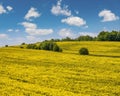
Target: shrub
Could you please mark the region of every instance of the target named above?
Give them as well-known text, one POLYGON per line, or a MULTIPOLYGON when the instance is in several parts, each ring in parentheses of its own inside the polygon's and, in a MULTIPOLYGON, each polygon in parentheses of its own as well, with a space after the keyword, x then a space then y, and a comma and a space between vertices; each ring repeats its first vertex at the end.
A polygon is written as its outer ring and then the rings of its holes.
POLYGON ((8 47, 8 45, 5 45, 5 47, 8 47))
POLYGON ((24 41, 21 45, 25 45, 24 41))
POLYGON ((87 48, 82 48, 79 50, 79 54, 84 55, 89 55, 89 52, 87 48))
POLYGON ((62 50, 58 45, 54 45, 53 47, 53 51, 58 52, 62 52, 62 50))
POLYGON ((27 47, 27 49, 37 49, 37 45, 35 44, 28 44, 27 47))
POLYGON ((41 42, 39 46, 39 49, 46 50, 54 51, 58 52, 62 52, 62 50, 56 43, 47 41, 43 41, 45 42, 41 42))
POLYGON ((25 48, 22 46, 20 46, 20 48, 25 48))
POLYGON ((39 49, 46 50, 50 50, 49 45, 51 45, 47 42, 44 42, 40 43, 39 49))

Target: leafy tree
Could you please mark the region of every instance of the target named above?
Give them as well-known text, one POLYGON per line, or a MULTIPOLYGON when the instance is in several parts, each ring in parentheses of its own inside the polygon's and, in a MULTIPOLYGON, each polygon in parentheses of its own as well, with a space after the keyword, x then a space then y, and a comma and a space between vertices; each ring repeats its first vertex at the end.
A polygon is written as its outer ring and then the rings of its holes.
POLYGON ((120 41, 120 32, 114 31, 114 30, 111 32, 107 32, 103 31, 98 34, 97 39, 97 40, 102 41, 120 41))
POLYGON ((117 32, 116 41, 120 41, 120 32, 117 32))
POLYGON ((25 45, 24 41, 21 45, 25 45))
POLYGON ((47 50, 54 51, 62 52, 62 50, 55 42, 43 41, 45 42, 41 42, 39 46, 39 49, 43 50, 47 50))
POLYGON ((88 35, 85 36, 80 36, 76 39, 79 41, 92 41, 93 39, 94 38, 88 35))
POLYGON ((89 52, 87 48, 82 48, 79 50, 79 54, 84 55, 89 55, 89 52))
POLYGON ((5 47, 8 47, 8 45, 5 45, 5 47))
POLYGON ((62 52, 62 50, 58 45, 54 45, 53 47, 53 51, 58 52, 62 52))
POLYGON ((109 41, 110 33, 108 32, 103 31, 99 33, 97 37, 97 40, 102 41, 109 41))
POLYGON ((27 49, 37 49, 37 45, 35 44, 28 44, 27 47, 27 49))
POLYGON ((40 49, 45 50, 51 50, 49 48, 49 44, 46 40, 45 42, 40 43, 40 49))
POLYGON ((20 48, 25 48, 22 46, 20 46, 20 48))
POLYGON ((111 33, 110 31, 109 41, 116 41, 117 37, 116 39, 117 35, 118 32, 114 31, 112 31, 111 33))

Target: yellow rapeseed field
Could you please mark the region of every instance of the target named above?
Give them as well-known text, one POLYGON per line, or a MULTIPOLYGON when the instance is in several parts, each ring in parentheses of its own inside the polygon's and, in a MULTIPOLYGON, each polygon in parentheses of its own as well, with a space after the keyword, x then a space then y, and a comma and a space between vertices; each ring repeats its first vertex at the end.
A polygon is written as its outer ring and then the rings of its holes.
POLYGON ((63 53, 57 52, 39 50, 25 49, 12 47, 0 48, 0 96, 120 96, 120 42, 104 42, 93 41, 89 42, 58 42, 57 44, 63 49, 63 53), (79 55, 78 50, 83 47, 89 48, 88 49, 90 53, 88 56, 79 55))

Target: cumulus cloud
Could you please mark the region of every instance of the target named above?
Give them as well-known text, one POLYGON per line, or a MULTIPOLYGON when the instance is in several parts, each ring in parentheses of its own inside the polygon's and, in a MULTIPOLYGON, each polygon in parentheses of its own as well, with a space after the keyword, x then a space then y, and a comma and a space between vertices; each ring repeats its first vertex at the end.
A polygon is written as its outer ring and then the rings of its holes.
POLYGON ((10 6, 8 6, 6 7, 8 11, 12 11, 14 9, 10 6))
POLYGON ((8 11, 12 11, 14 9, 11 6, 7 6, 6 9, 5 8, 3 5, 0 4, 0 14, 8 13, 8 11), (6 10, 7 9, 7 10, 6 10))
POLYGON ((6 34, 0 34, 0 39, 7 39, 8 37, 8 35, 6 34))
POLYGON ((34 36, 43 35, 47 35, 53 33, 53 30, 51 29, 41 29, 37 28, 37 25, 33 23, 28 22, 24 22, 20 24, 23 25, 25 27, 25 31, 30 35, 34 36))
POLYGON ((25 16, 24 18, 27 20, 31 20, 29 21, 33 20, 30 18, 36 18, 40 16, 41 15, 37 10, 36 8, 32 7, 31 7, 28 12, 25 16))
POLYGON ((61 22, 64 23, 65 23, 72 26, 76 26, 80 27, 81 26, 86 25, 86 21, 83 19, 79 17, 75 16, 72 16, 65 19, 62 19, 61 22))
POLYGON ((0 14, 3 14, 7 12, 3 6, 1 4, 0 6, 0 14))
POLYGON ((115 14, 110 11, 112 10, 105 10, 107 9, 103 10, 99 13, 99 17, 103 17, 103 18, 102 22, 113 21, 120 19, 119 18, 119 17, 115 15, 115 14))
POLYGON ((60 36, 66 38, 64 37, 69 37, 74 38, 75 36, 75 35, 72 31, 72 30, 64 28, 62 29, 57 33, 60 35, 60 36))
POLYGON ((55 16, 60 15, 70 16, 71 15, 71 11, 69 10, 67 5, 64 5, 62 8, 61 5, 62 0, 58 0, 57 5, 53 5, 51 10, 52 14, 57 15, 55 16))

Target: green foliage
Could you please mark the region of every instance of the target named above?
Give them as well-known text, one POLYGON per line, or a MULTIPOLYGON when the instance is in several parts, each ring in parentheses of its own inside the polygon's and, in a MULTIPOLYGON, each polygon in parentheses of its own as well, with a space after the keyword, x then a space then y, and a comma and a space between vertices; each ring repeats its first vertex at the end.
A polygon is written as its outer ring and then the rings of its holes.
POLYGON ((25 45, 25 42, 24 42, 20 45, 25 45))
POLYGON ((8 45, 5 45, 5 47, 8 47, 8 45))
POLYGON ((99 33, 97 37, 97 40, 102 41, 120 41, 120 32, 114 31, 110 32, 106 31, 107 32, 103 31, 99 33))
POLYGON ((114 31, 114 30, 110 32, 108 31, 102 31, 95 37, 94 37, 87 35, 82 35, 78 37, 73 39, 73 38, 68 37, 60 39, 56 39, 46 40, 43 42, 54 42, 67 41, 120 41, 120 31, 114 31))
POLYGON ((44 42, 40 43, 40 49, 45 50, 50 50, 49 47, 49 43, 47 42, 44 42))
POLYGON ((82 48, 79 50, 79 54, 84 55, 89 55, 89 52, 87 48, 82 48))
POLYGON ((35 44, 28 44, 26 48, 29 49, 37 49, 37 45, 35 44))
POLYGON ((54 45, 53 47, 53 51, 58 52, 62 52, 62 50, 58 45, 54 45))
POLYGON ((65 37, 67 38, 64 38, 60 41, 72 41, 74 40, 69 37, 65 37))
POLYGON ((94 38, 88 35, 85 36, 80 36, 75 40, 82 41, 92 41, 93 39, 94 38))
POLYGON ((47 41, 43 41, 45 42, 41 42, 39 46, 39 49, 44 50, 48 50, 53 51, 62 52, 62 50, 56 43, 47 41))
POLYGON ((103 32, 100 32, 97 38, 97 40, 102 41, 109 41, 109 34, 110 36, 109 32, 101 31, 103 32))
POLYGON ((20 48, 25 48, 22 46, 20 46, 20 48))
POLYGON ((45 41, 41 42, 38 46, 35 44, 29 44, 27 45, 27 49, 33 49, 46 50, 60 52, 62 52, 62 50, 56 43, 48 41, 45 41))

